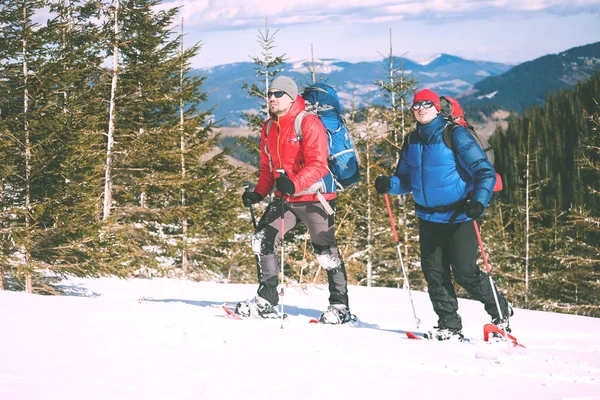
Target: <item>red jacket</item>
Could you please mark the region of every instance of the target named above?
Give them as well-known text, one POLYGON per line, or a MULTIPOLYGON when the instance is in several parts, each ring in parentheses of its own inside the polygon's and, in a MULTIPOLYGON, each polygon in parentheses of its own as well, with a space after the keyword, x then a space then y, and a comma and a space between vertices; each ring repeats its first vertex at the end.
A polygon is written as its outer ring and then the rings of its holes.
MULTIPOLYGON (((264 197, 270 194, 275 185, 275 179, 280 176, 276 169, 284 169, 295 188, 295 193, 302 192, 328 174, 328 150, 327 135, 323 125, 315 114, 307 114, 302 121, 302 141, 299 141, 294 128, 294 122, 297 115, 306 108, 304 100, 299 94, 287 114, 279 118, 271 116, 271 128, 267 138, 265 134, 269 120, 264 123, 261 135, 260 169, 258 182, 254 190, 264 197), (265 141, 269 150, 269 154, 265 151, 265 141), (272 163, 272 172, 270 168, 269 155, 272 163)), ((319 201, 314 193, 300 196, 283 196, 287 201, 294 202, 319 201)), ((330 200, 336 198, 336 192, 331 193, 322 193, 325 199, 330 200)), ((278 190, 275 195, 280 195, 278 190)))

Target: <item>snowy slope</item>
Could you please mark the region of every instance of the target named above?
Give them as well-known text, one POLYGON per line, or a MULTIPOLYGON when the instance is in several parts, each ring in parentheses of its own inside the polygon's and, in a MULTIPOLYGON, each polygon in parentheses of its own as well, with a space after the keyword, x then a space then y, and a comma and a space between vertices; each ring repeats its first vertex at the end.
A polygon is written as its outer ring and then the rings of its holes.
MULTIPOLYGON (((600 399, 600 319, 516 309, 512 322, 514 333, 527 348, 512 348, 505 344, 438 343, 405 339, 404 330, 414 330, 412 311, 406 291, 398 289, 350 287, 351 308, 362 321, 379 325, 380 329, 306 324, 308 318, 318 316, 327 303, 326 287, 287 288, 283 304, 290 317, 281 329, 281 321, 234 320, 224 317, 218 306, 222 303, 253 297, 256 286, 191 282, 161 279, 149 280, 122 280, 105 278, 96 280, 72 279, 64 283, 74 295, 62 297, 49 297, 0 291, 0 399, 285 399, 459 399, 463 400, 516 399, 600 399)), ((479 337, 488 318, 479 303, 461 299, 460 308, 467 336, 479 337)), ((421 331, 432 327, 437 322, 426 293, 412 292, 416 310, 422 321, 421 331)))

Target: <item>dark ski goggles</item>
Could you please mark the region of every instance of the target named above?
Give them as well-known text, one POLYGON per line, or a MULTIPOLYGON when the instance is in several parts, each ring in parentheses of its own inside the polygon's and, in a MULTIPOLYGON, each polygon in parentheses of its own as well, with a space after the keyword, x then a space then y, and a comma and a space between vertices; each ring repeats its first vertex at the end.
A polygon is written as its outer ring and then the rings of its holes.
POLYGON ((428 100, 425 100, 421 101, 413 103, 412 108, 414 111, 418 110, 422 107, 426 109, 431 108, 434 104, 434 102, 428 100))
POLYGON ((286 93, 283 91, 269 91, 267 95, 268 98, 271 98, 273 96, 276 98, 280 98, 286 93))

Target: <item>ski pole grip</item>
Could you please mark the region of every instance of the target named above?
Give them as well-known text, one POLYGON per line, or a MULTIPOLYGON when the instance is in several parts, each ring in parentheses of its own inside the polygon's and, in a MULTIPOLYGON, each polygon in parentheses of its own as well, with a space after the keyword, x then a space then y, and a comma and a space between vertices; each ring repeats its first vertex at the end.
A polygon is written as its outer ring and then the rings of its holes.
POLYGON ((399 244, 399 240, 395 225, 395 224, 391 207, 388 194, 386 193, 384 196, 386 203, 387 208, 394 237, 395 242, 399 244))
MULTIPOLYGON (((251 203, 248 207, 250 212, 251 218, 253 225, 253 226, 256 231, 257 226, 256 219, 254 215, 252 204, 251 203)), ((250 192, 251 191, 250 188, 251 187, 250 183, 246 183, 243 185, 245 193, 246 192, 250 192)))

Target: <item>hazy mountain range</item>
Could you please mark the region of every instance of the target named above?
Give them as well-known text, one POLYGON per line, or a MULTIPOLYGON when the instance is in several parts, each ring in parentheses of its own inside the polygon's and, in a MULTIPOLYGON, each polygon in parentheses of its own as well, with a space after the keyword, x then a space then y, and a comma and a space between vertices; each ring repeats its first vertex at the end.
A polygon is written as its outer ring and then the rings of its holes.
POLYGON ((476 83, 472 92, 464 93, 461 97, 461 104, 474 106, 493 105, 511 111, 520 111, 525 107, 544 104, 547 94, 562 89, 570 88, 580 80, 588 79, 594 72, 600 68, 600 41, 587 45, 573 48, 557 54, 549 54, 531 61, 520 64, 503 73, 496 76, 491 76, 476 83))
MULTIPOLYGON (((587 78, 600 67, 600 42, 567 50, 559 54, 549 55, 516 66, 493 62, 469 60, 447 54, 441 54, 425 62, 417 62, 404 58, 396 60, 396 67, 402 66, 405 72, 418 81, 418 88, 428 87, 442 94, 458 97, 471 110, 481 107, 520 111, 525 106, 543 103, 547 93, 574 85, 577 80, 587 78)), ((241 62, 194 70, 196 74, 206 76, 204 90, 208 92, 207 108, 214 107, 214 116, 221 126, 240 126, 245 123, 241 116, 241 111, 258 111, 258 101, 249 97, 242 87, 242 83, 259 83, 256 73, 256 65, 251 62, 241 62)), ((350 108, 353 97, 356 106, 360 107, 370 103, 377 104, 381 102, 381 94, 375 83, 379 79, 385 79, 389 60, 352 63, 334 59, 323 59, 316 62, 317 78, 336 88, 345 107, 350 108)), ((284 63, 281 73, 294 78, 301 90, 310 83, 309 63, 305 61, 284 63)))

